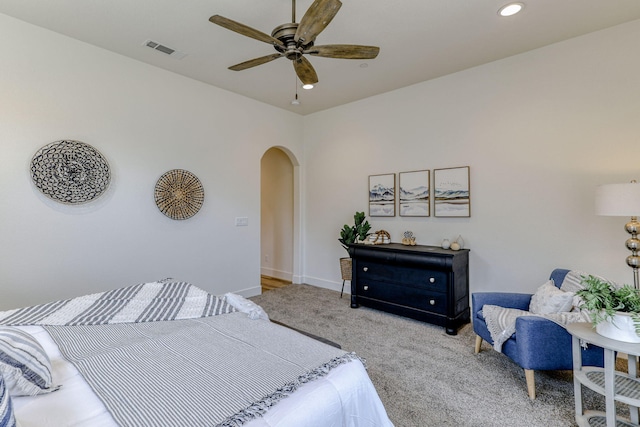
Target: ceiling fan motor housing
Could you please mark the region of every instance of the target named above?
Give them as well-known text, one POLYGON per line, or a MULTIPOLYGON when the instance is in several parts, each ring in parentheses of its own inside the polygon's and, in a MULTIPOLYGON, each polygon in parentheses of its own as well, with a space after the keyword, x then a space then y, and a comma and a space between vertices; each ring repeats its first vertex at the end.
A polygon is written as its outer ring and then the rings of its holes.
POLYGON ((292 60, 297 60, 302 56, 303 50, 313 45, 313 43, 298 46, 294 39, 298 27, 298 23, 286 23, 277 27, 272 31, 271 36, 281 41, 284 46, 274 45, 274 48, 279 52, 283 53, 286 58, 292 60))

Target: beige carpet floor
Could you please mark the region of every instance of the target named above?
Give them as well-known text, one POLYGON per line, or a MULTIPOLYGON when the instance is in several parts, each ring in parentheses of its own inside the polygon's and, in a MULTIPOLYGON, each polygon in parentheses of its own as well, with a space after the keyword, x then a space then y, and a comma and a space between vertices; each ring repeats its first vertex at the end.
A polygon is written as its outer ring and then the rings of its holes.
MULTIPOLYGON (((349 294, 340 300, 340 293, 308 285, 292 285, 284 288, 272 290, 250 299, 263 307, 272 319, 339 343, 343 349, 355 352, 367 360, 368 372, 389 415, 396 427, 461 426, 558 427, 575 426, 572 372, 536 372, 537 400, 531 401, 527 394, 523 370, 484 342, 480 355, 473 352, 475 335, 470 324, 463 327, 456 336, 446 335, 444 328, 366 308, 350 309, 349 294)), ((585 389, 585 408, 603 410, 604 402, 600 395, 585 389)))

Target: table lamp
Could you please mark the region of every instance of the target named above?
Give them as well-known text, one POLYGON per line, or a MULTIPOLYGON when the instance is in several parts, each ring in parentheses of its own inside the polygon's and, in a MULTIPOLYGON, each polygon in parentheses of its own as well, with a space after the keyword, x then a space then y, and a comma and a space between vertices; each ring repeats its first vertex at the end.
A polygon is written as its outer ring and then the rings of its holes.
POLYGON ((639 290, 638 269, 640 266, 640 256, 638 256, 638 251, 640 247, 640 240, 636 237, 640 228, 640 224, 637 217, 640 216, 640 185, 634 179, 631 183, 599 185, 596 189, 596 214, 606 216, 622 216, 631 217, 631 220, 625 226, 625 230, 632 236, 625 241, 627 248, 632 252, 626 259, 626 263, 633 269, 634 281, 634 287, 639 290))

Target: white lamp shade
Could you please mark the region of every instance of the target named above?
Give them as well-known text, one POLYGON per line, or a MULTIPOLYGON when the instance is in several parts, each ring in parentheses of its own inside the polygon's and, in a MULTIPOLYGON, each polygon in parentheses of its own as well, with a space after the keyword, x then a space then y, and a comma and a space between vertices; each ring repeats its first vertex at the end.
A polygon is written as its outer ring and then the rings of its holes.
POLYGON ((610 216, 620 216, 629 217, 640 216, 640 184, 634 183, 625 183, 621 184, 613 184, 601 185, 596 188, 595 206, 597 215, 610 216))

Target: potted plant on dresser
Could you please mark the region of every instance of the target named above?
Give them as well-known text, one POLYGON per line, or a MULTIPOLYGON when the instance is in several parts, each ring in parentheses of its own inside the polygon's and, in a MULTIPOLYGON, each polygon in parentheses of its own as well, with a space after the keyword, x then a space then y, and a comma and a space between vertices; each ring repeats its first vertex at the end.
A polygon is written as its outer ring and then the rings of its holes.
MULTIPOLYGON (((365 240, 371 228, 370 224, 365 219, 365 212, 356 212, 354 216, 354 225, 350 226, 346 223, 340 231, 340 236, 339 241, 347 252, 350 244, 365 240)), ((352 261, 350 257, 340 258, 340 265, 343 284, 342 283, 341 299, 343 294, 345 282, 352 279, 352 261)))
POLYGON ((575 293, 583 300, 578 308, 588 311, 593 324, 599 334, 609 338, 625 342, 640 343, 640 291, 629 285, 618 287, 612 283, 591 275, 583 278, 584 288, 575 293))

